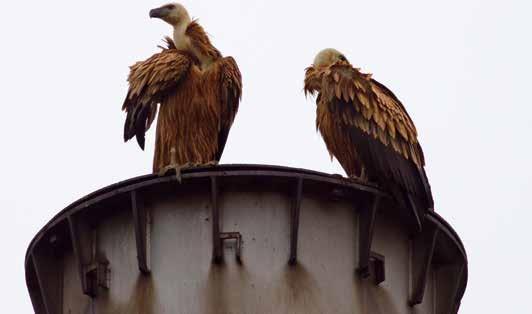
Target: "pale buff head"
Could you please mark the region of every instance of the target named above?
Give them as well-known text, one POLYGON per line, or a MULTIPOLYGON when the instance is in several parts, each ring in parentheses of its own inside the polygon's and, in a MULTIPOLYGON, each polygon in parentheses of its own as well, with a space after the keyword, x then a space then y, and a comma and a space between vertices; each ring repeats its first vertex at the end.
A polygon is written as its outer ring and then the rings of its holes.
POLYGON ((347 62, 349 61, 346 58, 342 53, 335 49, 331 48, 327 48, 319 52, 316 56, 313 63, 314 67, 321 67, 328 66, 335 63, 340 61, 347 62))
POLYGON ((158 8, 152 9, 149 14, 151 18, 159 18, 168 23, 176 28, 180 26, 184 26, 188 25, 191 21, 191 19, 187 11, 184 6, 178 3, 172 3, 164 5, 158 8))

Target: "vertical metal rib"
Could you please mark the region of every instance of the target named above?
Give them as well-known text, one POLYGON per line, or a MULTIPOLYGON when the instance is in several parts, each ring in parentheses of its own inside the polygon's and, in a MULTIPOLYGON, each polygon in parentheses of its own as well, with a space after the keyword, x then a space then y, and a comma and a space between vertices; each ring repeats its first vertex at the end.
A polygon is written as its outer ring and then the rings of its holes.
POLYGON ((220 214, 218 204, 218 191, 217 178, 215 176, 210 177, 211 185, 211 195, 212 217, 212 226, 213 248, 213 261, 216 263, 220 263, 222 260, 222 248, 220 234, 220 214))
POLYGON ((300 210, 302 194, 303 183, 303 179, 301 177, 297 179, 293 201, 291 209, 290 230, 290 253, 289 264, 293 265, 297 263, 297 258, 298 236, 299 222, 300 210))

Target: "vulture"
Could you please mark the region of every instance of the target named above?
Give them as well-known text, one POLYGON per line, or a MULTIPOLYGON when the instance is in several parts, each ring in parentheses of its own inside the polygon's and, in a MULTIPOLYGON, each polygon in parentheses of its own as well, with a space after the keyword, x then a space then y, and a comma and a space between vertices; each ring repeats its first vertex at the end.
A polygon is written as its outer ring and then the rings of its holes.
POLYGON ((216 165, 221 157, 240 102, 242 88, 241 75, 235 60, 231 57, 224 57, 211 43, 205 31, 197 21, 191 19, 187 11, 181 4, 171 3, 150 11, 150 17, 161 19, 173 27, 173 38, 166 37, 166 46, 158 53, 131 66, 128 78, 129 88, 122 109, 127 113, 124 128, 124 142, 135 137, 140 147, 144 149, 146 133, 158 113, 156 131, 155 150, 153 162, 153 173, 163 174, 174 168, 180 181, 180 170, 185 167, 208 165, 216 165))
POLYGON ((316 127, 323 139, 331 158, 335 157, 349 176, 376 183, 393 197, 400 207, 412 210, 416 217, 428 210, 433 210, 433 200, 430 187, 424 168, 425 162, 423 152, 417 138, 417 132, 413 122, 400 101, 389 89, 372 78, 371 74, 366 74, 353 67, 341 52, 329 48, 318 53, 312 65, 305 70, 304 89, 305 95, 317 95, 316 101, 317 107, 316 127))

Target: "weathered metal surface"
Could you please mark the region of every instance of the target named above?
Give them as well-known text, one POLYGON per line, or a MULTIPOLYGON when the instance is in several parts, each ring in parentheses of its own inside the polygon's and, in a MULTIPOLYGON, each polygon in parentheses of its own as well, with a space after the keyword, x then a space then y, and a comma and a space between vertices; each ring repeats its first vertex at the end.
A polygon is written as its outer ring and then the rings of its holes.
POLYGON ((427 223, 422 232, 416 235, 412 241, 411 255, 412 253, 412 267, 411 271, 412 277, 412 291, 409 303, 412 305, 416 305, 422 303, 429 276, 429 273, 439 231, 434 224, 427 223))
POLYGON ((289 264, 294 265, 297 261, 297 252, 298 238, 299 222, 301 202, 302 194, 303 182, 303 178, 298 178, 295 185, 295 190, 293 198, 293 203, 291 208, 291 212, 290 223, 291 224, 290 231, 290 251, 289 264))
POLYGON ((213 254, 213 261, 216 263, 220 263, 222 260, 222 240, 220 237, 220 214, 218 200, 218 186, 216 177, 210 177, 211 195, 212 220, 213 254))
POLYGON ((133 217, 136 241, 136 248, 139 271, 145 274, 150 274, 150 248, 151 226, 150 215, 144 204, 141 194, 137 191, 130 191, 131 199, 131 206, 133 217))
POLYGON ((87 267, 93 262, 93 249, 95 244, 93 242, 94 233, 87 224, 87 223, 78 218, 73 215, 68 215, 66 219, 68 222, 73 251, 76 261, 82 289, 85 294, 91 296, 96 296, 95 285, 89 281, 86 275, 87 267))
POLYGON ((369 275, 369 264, 371 248, 374 230, 376 216, 377 212, 380 202, 380 196, 374 196, 370 206, 366 208, 360 209, 359 220, 359 227, 358 242, 359 252, 358 272, 362 278, 367 278, 369 275))
POLYGON ((229 165, 183 171, 181 184, 177 183, 174 176, 160 177, 149 175, 118 183, 91 194, 68 207, 57 215, 38 233, 29 246, 26 258, 26 281, 36 313, 353 313, 456 313, 467 281, 467 261, 464 249, 457 235, 443 219, 431 211, 422 220, 422 232, 412 241, 411 236, 417 232, 417 222, 400 213, 387 196, 375 187, 308 170, 256 165, 229 165), (356 276, 357 269, 366 276, 356 276))

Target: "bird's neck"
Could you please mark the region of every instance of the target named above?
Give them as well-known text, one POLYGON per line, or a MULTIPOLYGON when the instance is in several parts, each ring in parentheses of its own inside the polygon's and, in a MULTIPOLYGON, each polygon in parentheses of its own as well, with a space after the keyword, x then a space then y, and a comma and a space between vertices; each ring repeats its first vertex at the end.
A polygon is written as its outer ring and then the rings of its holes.
POLYGON ((189 40, 186 34, 186 32, 187 28, 190 23, 191 22, 184 22, 186 23, 181 23, 177 25, 174 25, 173 38, 175 45, 178 50, 188 50, 189 48, 189 40))
MULTIPOLYGON (((203 45, 198 45, 198 41, 193 35, 189 36, 187 33, 189 27, 192 22, 188 21, 178 25, 174 25, 174 30, 173 37, 176 48, 179 50, 187 51, 197 58, 201 65, 201 69, 204 70, 208 68, 215 61, 212 55, 205 51, 203 45)), ((203 28, 196 26, 201 31, 200 36, 207 36, 203 32, 203 28)), ((192 31, 192 33, 196 33, 196 37, 197 35, 198 29, 196 31, 192 31)), ((205 39, 208 41, 208 38, 205 39)))

